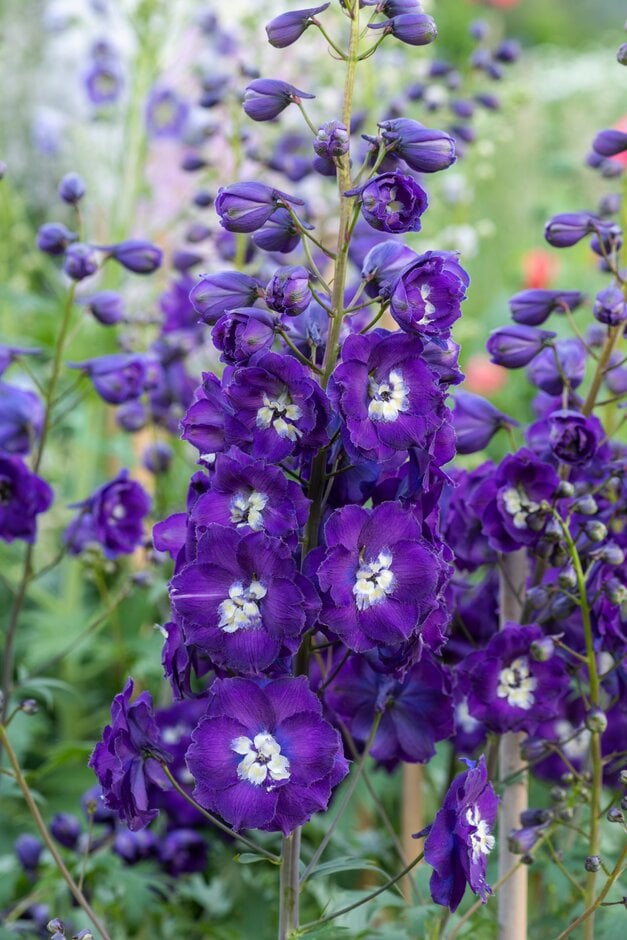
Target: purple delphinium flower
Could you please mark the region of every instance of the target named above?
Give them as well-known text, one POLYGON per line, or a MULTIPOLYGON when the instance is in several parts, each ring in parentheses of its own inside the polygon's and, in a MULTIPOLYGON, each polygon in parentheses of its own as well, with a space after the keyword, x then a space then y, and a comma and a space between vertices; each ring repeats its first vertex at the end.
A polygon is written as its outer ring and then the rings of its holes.
POLYGON ((287 254, 295 250, 301 239, 300 229, 287 208, 280 207, 276 209, 262 227, 253 233, 251 240, 254 246, 264 251, 287 254))
POLYGON ((350 147, 350 135, 348 130, 344 124, 336 119, 325 123, 320 126, 313 143, 313 147, 316 153, 322 160, 331 161, 342 156, 348 152, 350 147))
POLYGON ((71 368, 81 369, 91 380, 95 390, 103 400, 111 404, 119 404, 139 398, 147 388, 154 384, 155 372, 158 368, 158 364, 145 354, 110 354, 76 363, 69 364, 71 368))
POLYGON ((151 137, 158 138, 175 138, 180 136, 186 124, 189 112, 189 105, 171 88, 162 88, 156 87, 150 92, 146 105, 145 116, 148 132, 151 137))
POLYGON ((37 242, 37 247, 42 251, 51 255, 63 255, 70 244, 77 241, 78 235, 72 232, 65 226, 59 223, 45 223, 38 229, 37 242))
POLYGON ((624 131, 613 129, 604 129, 595 136, 592 146, 594 151, 604 157, 611 157, 627 151, 627 135, 624 131))
POLYGON ((286 266, 276 270, 266 287, 265 294, 265 301, 270 308, 280 314, 291 316, 296 316, 304 312, 311 302, 310 275, 309 271, 303 266, 286 266))
POLYGON ((207 526, 200 526, 194 560, 182 568, 172 579, 170 596, 173 609, 180 621, 187 641, 207 655, 217 666, 241 673, 262 674, 281 656, 294 652, 317 607, 314 590, 304 577, 298 574, 289 548, 282 542, 263 533, 211 524, 207 526))
POLYGON ((319 584, 324 593, 321 622, 354 652, 365 652, 379 646, 396 646, 416 635, 435 605, 442 563, 430 545, 422 538, 420 525, 412 513, 395 503, 385 502, 370 510, 355 506, 346 506, 332 513, 324 528, 324 549, 317 572, 319 584))
POLYGON ((424 447, 443 422, 444 415, 443 396, 433 373, 421 357, 423 346, 419 338, 381 330, 375 330, 364 335, 354 334, 346 338, 342 347, 342 360, 335 370, 329 388, 329 398, 342 417, 342 435, 347 448, 370 460, 384 461, 413 446, 424 447))
POLYGON ((516 427, 520 423, 496 409, 489 401, 481 396, 462 391, 458 391, 455 395, 455 403, 453 411, 453 425, 456 437, 456 447, 457 453, 464 454, 474 453, 485 448, 498 430, 505 427, 516 427))
POLYGON ((122 70, 118 62, 112 59, 105 61, 94 61, 84 73, 83 80, 88 99, 96 107, 115 103, 119 98, 122 92, 124 81, 122 70))
POLYGON ((510 552, 526 545, 533 545, 543 531, 547 516, 543 504, 552 500, 559 485, 559 479, 552 465, 538 459, 530 450, 523 448, 514 454, 506 456, 494 473, 486 478, 472 495, 471 506, 481 521, 490 544, 497 551, 510 552))
POLYGON ((233 412, 225 417, 225 438, 228 445, 236 444, 254 456, 276 461, 300 450, 316 449, 326 443, 329 408, 326 396, 320 386, 310 378, 307 369, 292 357, 267 352, 259 358, 254 366, 237 367, 226 370, 223 380, 224 395, 233 412))
POLYGON ((23 539, 28 542, 34 542, 37 528, 36 516, 49 508, 53 500, 53 491, 46 481, 30 471, 21 458, 0 453, 0 539, 10 543, 15 539, 23 539))
POLYGON ((618 286, 613 285, 597 293, 593 307, 593 314, 598 321, 609 326, 616 326, 627 321, 627 302, 623 291, 618 286))
POLYGON ((572 246, 598 229, 603 229, 604 222, 592 213, 584 211, 583 212, 558 214, 550 219, 545 225, 545 239, 554 247, 563 248, 572 246))
MULTIPOLYGON (((191 742, 191 735, 205 711, 205 703, 202 696, 192 697, 190 696, 165 708, 156 710, 155 719, 163 746, 167 747, 170 755, 168 766, 171 774, 185 790, 189 782, 189 774, 185 762, 185 754, 191 742)), ((165 789, 150 784, 149 791, 149 801, 151 808, 158 808, 167 815, 169 828, 187 828, 206 825, 206 820, 201 813, 173 788, 165 789)))
POLYGON ((41 355, 42 349, 34 347, 22 347, 0 343, 0 375, 1 377, 10 365, 23 356, 37 356, 41 355))
POLYGON ((352 190, 346 195, 359 195, 362 216, 373 229, 393 234, 420 230, 421 226, 420 218, 428 206, 427 193, 410 177, 396 171, 382 174, 375 177, 358 190, 352 190))
POLYGON ((160 766, 160 761, 170 761, 170 755, 163 747, 160 733, 153 714, 151 694, 143 692, 131 703, 134 684, 130 678, 123 691, 114 697, 111 711, 112 723, 104 728, 102 741, 96 745, 88 764, 94 771, 102 788, 105 805, 112 809, 133 831, 147 826, 158 814, 158 810, 150 807, 148 799, 148 788, 150 784, 166 786, 166 779, 160 766))
POLYGON ((99 488, 81 503, 73 504, 81 511, 65 531, 63 538, 70 554, 78 554, 92 544, 100 544, 107 558, 115 558, 122 554, 131 554, 141 543, 144 536, 143 522, 150 509, 151 504, 150 497, 139 483, 129 478, 128 470, 122 470, 115 479, 99 488))
POLYGON ((298 533, 306 521, 310 504, 298 484, 288 479, 278 468, 245 454, 235 447, 226 454, 217 454, 208 491, 200 496, 190 514, 190 524, 206 526, 213 523, 264 532, 271 537, 280 539, 295 549, 298 533))
POLYGON ((86 189, 84 181, 77 173, 67 173, 61 180, 58 187, 58 192, 61 199, 71 205, 76 205, 82 198, 85 195, 86 189))
POLYGON ((107 326, 116 324, 122 320, 124 313, 124 302, 122 297, 117 291, 104 290, 91 295, 82 301, 97 321, 103 325, 107 326))
POLYGON ((576 291, 567 291, 540 289, 528 289, 520 292, 510 298, 509 305, 512 316, 515 322, 529 326, 538 326, 545 322, 553 311, 564 311, 567 307, 570 311, 580 306, 584 299, 584 295, 576 291))
POLYGON ((192 305, 204 323, 213 326, 224 313, 235 308, 252 306, 260 295, 261 285, 256 279, 248 275, 233 271, 225 271, 205 275, 195 284, 190 293, 189 298, 192 305))
POLYGON ((372 669, 364 657, 354 656, 344 665, 325 694, 325 701, 346 725, 353 738, 360 746, 364 746, 370 735, 376 714, 382 715, 369 754, 391 772, 400 761, 426 763, 435 753, 434 742, 450 737, 454 729, 450 682, 444 669, 425 652, 419 662, 409 669, 401 679, 372 669))
POLYGON ((323 718, 320 702, 309 687, 305 677, 272 680, 261 688, 253 681, 240 678, 215 680, 208 695, 206 716, 195 730, 187 756, 188 767, 196 782, 194 796, 203 807, 217 813, 236 829, 251 828, 288 833, 305 822, 315 813, 327 809, 332 790, 345 776, 348 769, 338 732, 323 718))
POLYGON ((6 454, 25 455, 29 453, 34 443, 40 435, 44 420, 44 406, 37 394, 29 390, 0 381, 0 450, 6 454))
MULTIPOLYGON (((554 332, 541 330, 531 326, 515 324, 503 327, 493 331, 486 343, 486 348, 491 357, 491 362, 507 368, 519 368, 530 363, 556 335, 554 332)), ((552 350, 548 350, 548 356, 553 355, 552 350)))
POLYGON ((27 874, 34 874, 38 866, 44 847, 43 843, 36 837, 28 833, 22 833, 16 840, 14 846, 14 851, 18 861, 27 874))
POLYGON ((252 357, 270 349, 274 340, 277 323, 276 317, 267 310, 250 307, 232 309, 221 316, 214 326, 211 334, 215 348, 222 352, 221 361, 233 364, 245 364, 252 357))
POLYGON ((593 459, 600 444, 605 435, 601 422, 594 415, 586 416, 576 411, 568 409, 561 409, 551 413, 546 420, 548 435, 548 441, 553 452, 558 459, 570 465, 583 465, 588 463, 593 459))
POLYGON ((397 155, 405 161, 409 167, 418 172, 432 173, 449 168, 455 161, 455 140, 449 135, 442 131, 428 128, 416 121, 405 118, 398 118, 379 123, 384 143, 397 155))
POLYGON ((463 897, 467 884, 484 902, 492 891, 486 881, 487 857, 496 844, 492 833, 496 820, 498 805, 498 799, 489 781, 483 755, 477 764, 467 761, 469 769, 456 777, 450 787, 433 823, 419 835, 426 835, 424 847, 426 861, 434 870, 430 880, 431 896, 435 903, 448 907, 452 912, 456 910, 463 897))
POLYGON ((404 331, 423 333, 439 337, 444 335, 461 314, 461 303, 465 298, 470 278, 459 263, 455 252, 427 251, 401 271, 391 295, 391 314, 404 331))
POLYGON ((137 239, 129 239, 118 244, 109 246, 107 250, 110 257, 125 268, 134 273, 143 275, 152 273, 161 266, 163 258, 162 250, 151 242, 137 239))
POLYGON ((304 201, 259 182, 243 182, 220 188, 215 201, 215 209, 220 219, 220 224, 228 231, 238 233, 249 233, 261 228, 270 218, 276 210, 286 204, 302 205, 304 201))
POLYGON ((76 849, 82 829, 81 821, 71 813, 61 812, 54 815, 51 820, 49 825, 50 831, 57 842, 69 849, 76 849))
POLYGON ((245 113, 253 120, 262 122, 272 120, 278 116, 282 111, 292 103, 300 103, 301 99, 313 99, 315 96, 302 91, 290 84, 281 80, 260 78, 253 81, 245 88, 243 105, 245 113))
POLYGON ((175 877, 185 874, 204 871, 207 864, 208 854, 208 847, 206 839, 198 832, 188 829, 175 829, 166 835, 159 846, 158 852, 160 862, 168 874, 175 877))
POLYGON ((582 382, 585 376, 586 364, 586 351, 582 342, 576 337, 557 340, 551 348, 545 348, 530 363, 527 370, 527 375, 530 381, 547 394, 556 396, 562 393, 564 386, 564 377, 568 380, 571 389, 577 388, 582 382))
POLYGON ((508 622, 504 628, 495 634, 484 649, 467 655, 458 668, 458 680, 467 698, 469 713, 491 730, 500 733, 523 730, 532 733, 538 724, 555 717, 560 711, 560 700, 568 691, 569 681, 563 662, 557 654, 539 662, 531 653, 531 644, 546 637, 543 630, 535 624, 524 626, 508 622))
POLYGON ((279 15, 269 22, 265 27, 269 43, 276 48, 284 48, 294 43, 313 22, 313 18, 328 8, 330 4, 326 2, 319 6, 300 10, 290 11, 279 15))
POLYGON ((381 23, 368 23, 370 29, 382 29, 404 43, 417 46, 429 44, 437 38, 437 27, 432 17, 420 12, 415 13, 403 13, 381 23))
POLYGON ((120 857, 127 865, 131 866, 148 859, 157 859, 159 844, 156 834, 151 829, 143 829, 135 832, 130 829, 119 829, 115 835, 112 848, 114 853, 120 857))
POLYGON ((401 242, 389 239, 379 242, 368 252, 361 267, 362 280, 366 282, 365 292, 371 297, 381 296, 388 298, 400 272, 418 257, 415 251, 401 242))
POLYGON ((453 468, 449 473, 455 485, 445 495, 442 508, 442 531, 446 542, 454 553, 457 567, 471 571, 485 564, 492 564, 496 562, 496 553, 490 545, 479 515, 475 511, 473 505, 473 494, 483 483, 494 475, 495 467, 490 460, 471 471, 453 468))
POLYGON ((73 280, 78 281, 83 280, 97 272, 99 266, 97 253, 91 246, 78 242, 67 247, 63 264, 63 271, 73 280))

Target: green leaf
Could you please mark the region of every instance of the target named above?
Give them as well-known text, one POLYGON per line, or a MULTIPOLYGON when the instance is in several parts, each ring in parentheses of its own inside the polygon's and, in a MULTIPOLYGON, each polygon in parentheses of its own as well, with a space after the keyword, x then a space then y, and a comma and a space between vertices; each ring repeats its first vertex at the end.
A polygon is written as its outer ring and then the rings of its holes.
POLYGON ((341 857, 316 866, 307 877, 311 878, 319 876, 325 876, 344 871, 367 871, 376 873, 381 875, 384 879, 389 880, 390 875, 376 865, 371 860, 363 858, 341 857))
POLYGON ((252 853, 242 853, 235 856, 234 859, 238 864, 247 865, 254 864, 260 862, 267 862, 270 860, 263 856, 252 853))

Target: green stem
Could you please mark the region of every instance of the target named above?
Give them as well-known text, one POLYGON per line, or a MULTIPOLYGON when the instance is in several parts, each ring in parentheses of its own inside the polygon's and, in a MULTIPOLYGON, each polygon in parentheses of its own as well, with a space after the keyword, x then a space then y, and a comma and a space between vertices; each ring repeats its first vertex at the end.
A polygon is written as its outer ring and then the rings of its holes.
POLYGON ((111 940, 110 936, 102 924, 67 868, 57 849, 53 839, 50 835, 20 767, 17 757, 10 743, 4 727, 0 724, 0 740, 5 748, 19 787, 42 839, 74 898, 104 940, 111 940))
POLYGON ((285 331, 281 330, 277 330, 278 333, 286 344, 292 351, 300 362, 318 374, 322 374, 320 369, 304 355, 301 352, 290 339, 285 331))
POLYGON ((598 361, 591 385, 582 408, 582 412, 585 416, 589 416, 593 411, 596 401, 597 396, 613 351, 622 333, 622 328, 620 324, 616 326, 609 328, 607 339, 598 361))
POLYGON ((400 872, 377 889, 373 891, 356 902, 338 910, 316 921, 306 924, 301 927, 301 932, 307 932, 325 924, 344 914, 348 913, 372 900, 396 884, 405 877, 417 866, 424 856, 424 852, 422 852, 400 872))
POLYGON ((320 22, 316 19, 312 19, 312 23, 317 27, 329 45, 337 54, 342 60, 346 60, 346 55, 339 47, 330 37, 320 22))
POLYGON ((159 762, 167 778, 174 788, 187 802, 216 827, 226 834, 245 845, 256 853, 264 857, 275 864, 280 862, 279 857, 255 843, 251 840, 230 828, 196 802, 193 797, 182 788, 165 763, 159 762))
MULTIPOLYGON (((591 902, 580 916, 574 921, 558 936, 557 940, 563 940, 573 932, 581 923, 586 923, 586 933, 587 931, 587 925, 593 921, 593 916, 596 910, 601 904, 612 886, 622 873, 624 860, 627 856, 627 847, 625 847, 599 895, 591 902)), ((590 934, 594 938, 594 933, 590 934)))
POLYGON ((283 838, 280 883, 280 895, 279 928, 278 936, 279 940, 287 940, 299 927, 299 899, 300 889, 299 878, 300 856, 301 828, 297 828, 291 833, 283 838))
MULTIPOLYGON (((455 925, 447 940, 453 940, 458 934, 461 928, 474 914, 481 906, 484 902, 480 899, 474 903, 455 925)), ((495 894, 501 886, 513 876, 523 863, 519 860, 516 864, 509 869, 494 885, 491 893, 495 894)))

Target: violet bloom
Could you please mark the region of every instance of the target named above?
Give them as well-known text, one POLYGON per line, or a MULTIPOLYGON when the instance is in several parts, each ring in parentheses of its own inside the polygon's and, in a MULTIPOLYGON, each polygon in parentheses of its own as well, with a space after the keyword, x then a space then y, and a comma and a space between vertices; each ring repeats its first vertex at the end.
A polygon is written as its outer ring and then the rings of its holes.
POLYGON ((59 223, 45 223, 38 229, 37 242, 37 247, 42 251, 51 255, 63 255, 70 244, 77 241, 78 235, 72 232, 65 226, 59 223))
POLYGON ((554 247, 561 248, 571 247, 587 236, 595 232, 597 228, 603 228, 603 221, 592 213, 583 211, 584 212, 559 214, 551 218, 546 224, 544 233, 546 241, 554 247))
POLYGON ((427 834, 424 846, 426 861, 434 870, 430 880, 430 890, 433 901, 447 907, 453 912, 457 909, 465 893, 466 885, 485 902, 492 892, 486 881, 487 857, 496 844, 493 833, 498 807, 498 799, 489 781, 483 754, 478 763, 467 761, 469 769, 454 779, 432 824, 418 836, 427 834))
POLYGON ((122 70, 118 62, 112 59, 105 61, 94 61, 84 73, 83 80, 89 101, 97 107, 115 103, 119 98, 122 92, 124 81, 122 70))
POLYGON ((159 365, 144 354, 110 354, 76 363, 69 364, 71 368, 81 369, 91 380, 95 390, 103 400, 111 404, 119 404, 139 398, 147 388, 154 384, 154 371, 159 365))
POLYGON ((107 558, 115 558, 122 554, 130 554, 142 543, 144 535, 143 522, 151 507, 150 497, 139 483, 129 478, 128 470, 122 470, 115 479, 96 490, 85 501, 72 505, 80 510, 79 514, 66 530, 63 537, 70 553, 78 554, 90 545, 96 544, 101 546, 107 558))
POLYGON ((401 271, 391 296, 391 314, 405 332, 418 332, 437 337, 447 335, 449 329, 461 314, 461 302, 465 299, 470 277, 459 264, 457 255, 453 252, 427 251, 401 271))
POLYGON ((548 438, 551 449, 557 458, 567 464, 580 466, 589 463, 594 457, 599 446, 605 435, 601 422, 594 415, 586 416, 576 411, 564 409, 551 412, 547 420, 548 428, 548 438))
POLYGON ((437 28, 435 22, 431 16, 421 13, 403 13, 381 23, 368 23, 370 29, 384 29, 386 34, 391 34, 402 42, 412 45, 419 46, 429 44, 437 38, 437 28))
POLYGON ((186 640, 207 655, 216 666, 242 673, 261 674, 279 658, 295 652, 300 638, 312 621, 318 606, 313 588, 302 575, 298 574, 288 545, 260 533, 212 524, 200 530, 194 561, 184 566, 172 579, 170 594, 173 610, 181 622, 186 640))
MULTIPOLYGON (((516 324, 500 328, 492 332, 486 343, 486 348, 491 356, 491 362, 507 368, 519 368, 530 363, 551 340, 557 335, 553 332, 538 329, 530 326, 516 324)), ((548 350, 548 354, 553 355, 552 350, 548 350)))
POLYGON ((354 740, 363 747, 369 738, 376 714, 381 714, 380 723, 369 752, 372 757, 391 772, 400 762, 427 763, 435 753, 435 742, 450 737, 454 730, 450 682, 444 669, 426 653, 400 679, 372 669, 364 657, 352 656, 333 681, 324 698, 333 711, 341 717, 354 740))
POLYGON ((239 678, 216 680, 209 691, 206 716, 195 730, 187 756, 188 767, 196 782, 194 797, 205 808, 218 814, 237 830, 254 828, 287 834, 310 819, 314 813, 326 810, 333 789, 344 777, 348 770, 339 733, 323 718, 320 702, 311 690, 305 677, 272 680, 261 688, 251 680, 239 678))
POLYGON ((265 224, 252 235, 251 241, 255 247, 264 251, 288 254, 297 248, 301 239, 301 231, 288 209, 281 207, 274 211, 265 224))
POLYGON ((446 543, 454 553, 456 567, 472 571, 485 564, 496 564, 496 553, 490 545, 480 517, 474 509, 473 495, 482 484, 493 476, 495 468, 491 461, 487 461, 471 471, 454 468, 449 471, 454 487, 445 492, 442 509, 442 530, 446 543))
POLYGON ((292 357, 269 352, 261 356, 254 366, 235 367, 225 371, 223 382, 225 399, 233 412, 225 417, 225 436, 228 444, 236 444, 255 457, 278 461, 291 454, 303 450, 316 450, 326 442, 329 407, 325 392, 309 375, 307 369, 292 357))
POLYGON ((26 873, 30 875, 34 875, 39 864, 44 847, 43 843, 36 837, 28 833, 22 833, 16 840, 14 846, 14 851, 18 861, 26 873))
POLYGON ((493 475, 486 478, 472 496, 471 506, 481 520, 490 544, 496 551, 511 552, 521 547, 534 544, 544 529, 547 517, 545 505, 553 499, 559 484, 559 479, 552 465, 538 459, 530 450, 524 448, 513 454, 506 456, 493 475))
POLYGON ((63 266, 64 272, 73 280, 78 281, 83 280, 97 272, 99 266, 97 253, 91 246, 78 242, 68 246, 65 255, 63 266))
POLYGON ((304 205, 302 200, 260 182, 242 182, 219 188, 215 203, 215 209, 220 218, 220 224, 228 231, 236 233, 249 233, 261 228, 268 221, 275 211, 286 204, 304 205))
POLYGON ((518 426, 519 422, 498 410, 486 399, 481 396, 462 391, 458 391, 455 396, 455 405, 453 411, 453 422, 456 438, 456 449, 458 453, 465 454, 474 453, 485 448, 499 429, 518 426))
POLYGON ((48 483, 30 471, 21 457, 0 454, 0 539, 10 543, 15 539, 22 539, 31 543, 35 541, 37 526, 36 516, 49 508, 53 500, 53 492, 48 483))
POLYGON ((411 512, 392 502, 384 502, 370 510, 351 505, 337 510, 330 516, 324 528, 325 549, 317 571, 319 584, 324 593, 321 622, 350 649, 356 652, 365 652, 380 646, 397 646, 420 632, 421 627, 435 606, 442 565, 433 548, 422 538, 420 525, 411 512))
POLYGON ((221 361, 233 364, 245 364, 254 355, 269 350, 274 340, 277 323, 275 316, 267 310, 250 307, 244 307, 231 310, 221 316, 214 326, 211 334, 215 348, 222 352, 221 361))
POLYGON ((148 132, 151 137, 158 138, 175 138, 180 136, 185 127, 189 112, 189 108, 186 102, 171 88, 155 88, 150 92, 146 105, 145 117, 148 132))
POLYGON ((116 832, 112 848, 114 853, 120 857, 127 865, 131 866, 148 859, 157 859, 159 843, 153 830, 145 829, 136 832, 129 829, 121 829, 116 832))
POLYGON ((44 420, 45 409, 41 400, 35 392, 0 381, 0 450, 8 454, 25 455, 29 453, 34 443, 40 435, 44 420))
POLYGON ((537 289, 528 289, 520 292, 510 298, 509 305, 512 316, 515 322, 528 326, 539 326, 555 311, 562 312, 567 308, 571 310, 576 309, 584 301, 584 295, 576 291, 568 291, 537 289))
POLYGON ((544 348, 528 366, 527 375, 530 381, 547 394, 556 396, 562 393, 564 386, 564 377, 568 380, 570 389, 575 389, 581 384, 585 376, 586 364, 586 350, 582 342, 574 337, 555 341, 552 348, 544 348))
POLYGON ((199 833, 191 829, 176 829, 167 833, 159 847, 159 860, 167 873, 173 877, 204 871, 207 864, 208 854, 208 847, 206 839, 199 833))
POLYGON ((150 242, 143 240, 131 239, 108 247, 109 256, 129 271, 138 274, 151 274, 161 266, 163 258, 163 254, 160 248, 150 242))
POLYGON ((256 79, 247 86, 244 93, 243 107, 247 115, 253 120, 262 122, 272 120, 276 117, 292 103, 300 104, 301 99, 312 99, 316 96, 302 91, 284 81, 273 79, 256 79))
POLYGON ((316 7, 292 11, 281 14, 269 22, 265 27, 269 43, 276 48, 285 48, 297 41, 307 28, 315 22, 313 18, 328 8, 330 4, 326 2, 316 7))
POLYGON ((276 270, 266 287, 265 298, 267 305, 273 310, 280 314, 291 316, 296 316, 304 312, 311 302, 310 275, 309 271, 303 266, 286 266, 276 270))
POLYGON ((449 135, 442 131, 428 128, 416 121, 405 118, 398 118, 379 123, 383 140, 387 147, 407 163, 409 167, 418 172, 429 173, 440 171, 449 167, 456 161, 455 148, 455 140, 449 135))
POLYGON ((598 154, 605 157, 612 157, 627 151, 627 134, 623 131, 612 129, 606 129, 597 133, 592 144, 593 150, 598 154))
POLYGON ((250 456, 233 447, 227 454, 217 455, 209 489, 199 497, 190 514, 190 524, 206 526, 214 523, 263 533, 282 540, 292 548, 296 547, 297 535, 307 519, 310 504, 297 483, 288 479, 280 469, 250 456))
POLYGON ((593 307, 593 314, 598 321, 612 327, 617 326, 627 321, 627 302, 623 290, 613 285, 597 293, 593 307))
POLYGON ((122 297, 117 291, 103 290, 92 295, 82 301, 97 321, 103 325, 107 326, 116 324, 122 320, 124 315, 124 302, 122 297))
MULTIPOLYGON (((185 762, 185 754, 191 742, 191 735, 205 711, 205 703, 202 696, 191 697, 191 696, 155 712, 155 720, 158 727, 162 744, 167 747, 170 755, 168 764, 170 772, 184 790, 189 784, 189 774, 185 762)), ((200 812, 173 788, 166 789, 156 786, 149 786, 149 801, 151 808, 157 808, 167 814, 169 828, 183 828, 205 826, 206 820, 200 812)))
POLYGON ((373 229, 393 234, 421 230, 421 217, 428 207, 427 193, 411 177, 396 171, 379 175, 359 189, 350 191, 345 195, 359 195, 362 216, 373 229))
POLYGON ((94 771, 102 788, 105 805, 114 811, 133 831, 145 827, 158 815, 158 811, 149 805, 148 789, 151 784, 162 787, 166 786, 166 779, 159 762, 170 760, 170 754, 164 749, 160 733, 154 717, 151 694, 143 692, 131 703, 134 684, 130 677, 123 691, 113 698, 111 711, 112 723, 104 728, 102 741, 96 745, 88 764, 94 771))
POLYGON ((0 343, 0 376, 2 376, 9 366, 23 356, 37 356, 41 355, 42 349, 34 347, 21 347, 0 343))
POLYGON ((324 161, 331 161, 341 157, 349 151, 350 145, 350 133, 343 123, 337 120, 333 120, 325 123, 320 126, 313 143, 313 147, 316 154, 324 161))
POLYGON ((418 258, 415 251, 401 242, 389 239, 382 241, 369 250, 361 266, 361 277, 366 283, 365 292, 372 298, 379 296, 388 298, 401 271, 418 258))
POLYGON ((342 434, 346 446, 368 460, 385 461, 412 447, 424 447, 443 421, 443 396, 431 370, 421 357, 423 347, 419 338, 377 329, 364 335, 353 334, 344 341, 342 348, 342 360, 335 370, 328 390, 330 399, 342 418, 342 434))
POLYGON ((240 307, 249 307, 253 305, 260 295, 261 285, 254 277, 234 271, 226 271, 202 276, 192 289, 189 296, 190 302, 202 321, 207 324, 213 326, 222 315, 228 311, 240 307))
POLYGON ((539 723, 555 718, 561 708, 560 701, 568 692, 569 680, 563 662, 557 654, 539 662, 531 654, 531 644, 545 638, 543 630, 537 625, 522 626, 508 622, 503 629, 494 634, 485 648, 467 656, 458 667, 458 676, 461 688, 466 695, 470 715, 485 724, 487 728, 500 734, 523 730, 532 733, 539 723))

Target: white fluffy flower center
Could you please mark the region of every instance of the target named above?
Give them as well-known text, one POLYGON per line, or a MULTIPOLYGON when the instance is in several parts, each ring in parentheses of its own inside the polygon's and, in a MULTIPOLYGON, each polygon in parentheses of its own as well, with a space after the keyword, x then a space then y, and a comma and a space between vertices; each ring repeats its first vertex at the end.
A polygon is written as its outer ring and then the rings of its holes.
POLYGON ((220 618, 218 626, 226 633, 234 633, 241 629, 245 629, 258 626, 261 620, 261 615, 258 604, 259 600, 266 596, 267 590, 259 580, 253 580, 246 588, 241 582, 234 582, 229 589, 229 597, 220 603, 219 608, 220 618))
POLYGON ((238 526, 248 526, 256 531, 262 529, 263 525, 263 519, 262 514, 268 500, 268 496, 261 492, 253 490, 248 493, 241 491, 235 494, 230 504, 230 521, 238 526))
POLYGON ((240 780, 246 780, 258 787, 264 784, 290 779, 289 761, 281 752, 281 747, 272 735, 267 732, 261 732, 252 739, 242 736, 235 738, 231 743, 231 750, 238 754, 243 756, 243 760, 238 764, 237 773, 240 780))
POLYGON ((394 575, 390 568, 393 558, 389 550, 383 549, 374 561, 361 564, 356 573, 356 579, 352 590, 358 610, 364 610, 382 601, 393 589, 395 581, 394 575))
POLYGON ((515 487, 510 487, 503 492, 502 496, 505 508, 508 514, 512 516, 514 526, 518 529, 526 529, 528 516, 540 509, 540 504, 530 499, 528 495, 523 491, 515 487))
POLYGON ((369 392, 370 402, 368 408, 368 415, 372 420, 388 422, 396 420, 400 413, 406 412, 409 408, 408 389, 400 370, 392 370, 389 374, 387 380, 380 383, 371 378, 369 384, 369 392))
POLYGON ((557 722, 555 726, 555 730, 560 742, 560 748, 569 759, 583 759, 587 754, 589 749, 591 737, 590 731, 582 727, 578 732, 574 725, 567 720, 563 719, 557 722))
POLYGON ((428 317, 434 314, 436 309, 434 304, 428 300, 431 293, 431 285, 427 282, 420 285, 419 291, 424 305, 424 315, 423 319, 428 317))
POLYGON ((530 673, 529 660, 525 657, 518 657, 506 667, 500 671, 497 693, 498 698, 505 698, 510 706, 527 710, 532 707, 535 697, 533 693, 537 685, 537 679, 530 673))
POLYGON ((258 409, 256 417, 256 426, 262 429, 273 427, 279 437, 295 441, 302 433, 294 424, 303 415, 300 407, 292 403, 288 390, 284 389, 277 398, 273 399, 264 393, 263 398, 263 406, 258 409))
POLYGON ((468 808, 466 814, 466 819, 469 824, 474 827, 475 831, 470 834, 470 838, 473 862, 476 862, 481 855, 488 855, 495 845, 495 839, 491 832, 489 824, 481 818, 478 806, 475 805, 468 808))

